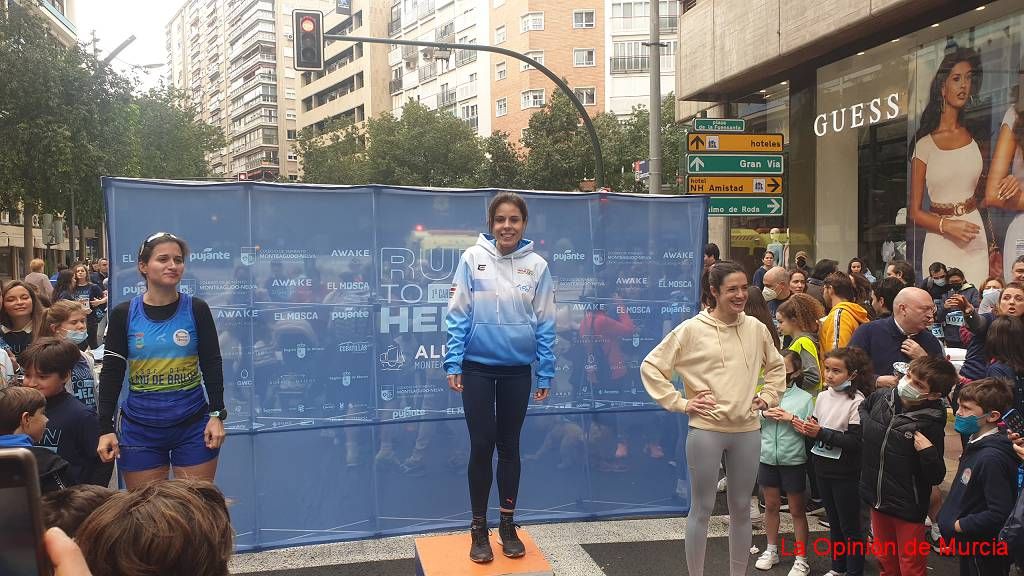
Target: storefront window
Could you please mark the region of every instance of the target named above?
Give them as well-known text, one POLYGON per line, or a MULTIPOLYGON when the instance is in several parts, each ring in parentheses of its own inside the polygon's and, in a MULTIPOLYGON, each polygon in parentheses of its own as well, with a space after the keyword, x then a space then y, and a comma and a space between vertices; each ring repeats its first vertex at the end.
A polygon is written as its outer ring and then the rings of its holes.
POLYGON ((1005 0, 965 14, 818 69, 814 129, 816 139, 816 254, 845 262, 854 255, 865 258, 877 276, 894 257, 912 261, 920 279, 930 263, 936 260, 963 269, 968 281, 980 285, 988 275, 999 275, 1024 248, 1024 220, 1021 193, 995 209, 985 206, 986 187, 993 198, 1003 179, 1024 181, 1021 147, 1024 143, 1024 123, 1015 123, 1016 113, 1024 107, 1020 94, 1024 15, 1017 4, 1005 0))

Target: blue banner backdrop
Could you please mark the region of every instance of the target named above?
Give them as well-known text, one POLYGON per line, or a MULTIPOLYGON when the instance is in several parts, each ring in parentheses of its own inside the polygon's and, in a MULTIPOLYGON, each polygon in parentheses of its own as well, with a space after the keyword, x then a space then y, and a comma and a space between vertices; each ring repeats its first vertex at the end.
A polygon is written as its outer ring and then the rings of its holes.
MULTIPOLYGON (((445 345, 444 319, 450 283, 461 253, 485 229, 486 207, 495 190, 432 190, 371 186, 348 187, 255 183, 200 183, 104 178, 109 231, 111 305, 124 301, 144 290, 135 262, 140 241, 159 230, 186 238, 191 250, 180 289, 208 301, 217 324, 224 365, 229 437, 221 454, 217 482, 231 500, 239 551, 466 527, 470 517, 465 471, 469 447, 459 395, 448 390, 442 364, 445 345)), ((653 405, 639 378, 639 363, 672 327, 698 310, 702 249, 707 237, 706 199, 682 197, 523 192, 531 208, 527 235, 548 262, 557 287, 557 373, 548 402, 531 405, 522 438, 524 465, 518 517, 525 523, 629 515, 684 513, 689 509, 684 447, 685 419, 653 405)))

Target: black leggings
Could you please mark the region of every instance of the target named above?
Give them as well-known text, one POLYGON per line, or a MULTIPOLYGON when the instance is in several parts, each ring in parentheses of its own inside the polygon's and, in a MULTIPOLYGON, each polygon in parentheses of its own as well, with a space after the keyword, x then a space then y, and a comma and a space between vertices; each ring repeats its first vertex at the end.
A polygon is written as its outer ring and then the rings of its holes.
POLYGON ((462 366, 463 404, 471 443, 468 476, 473 517, 486 517, 489 495, 493 476, 492 461, 495 446, 498 451, 497 480, 500 508, 515 510, 518 492, 521 466, 519 446, 521 429, 525 419, 533 382, 529 366, 495 367, 464 361, 462 366))

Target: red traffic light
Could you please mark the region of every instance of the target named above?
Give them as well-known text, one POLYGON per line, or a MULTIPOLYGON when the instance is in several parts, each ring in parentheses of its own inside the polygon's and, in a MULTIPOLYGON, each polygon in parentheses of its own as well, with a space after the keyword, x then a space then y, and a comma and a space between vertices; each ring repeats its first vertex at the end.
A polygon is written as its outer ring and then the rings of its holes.
POLYGON ((316 29, 316 24, 313 18, 309 16, 304 16, 301 21, 301 29, 305 32, 312 32, 316 29))

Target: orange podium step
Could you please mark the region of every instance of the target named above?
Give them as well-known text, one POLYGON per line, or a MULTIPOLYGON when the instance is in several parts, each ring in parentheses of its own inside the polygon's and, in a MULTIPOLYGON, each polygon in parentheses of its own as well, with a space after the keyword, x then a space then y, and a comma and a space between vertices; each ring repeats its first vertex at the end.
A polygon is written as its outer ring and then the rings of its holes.
POLYGON ((494 553, 494 561, 484 564, 473 563, 468 557, 471 541, 468 530, 460 534, 419 538, 415 540, 417 576, 554 576, 553 571, 549 563, 525 529, 518 529, 518 535, 525 545, 526 555, 520 558, 506 558, 501 552, 501 543, 495 528, 490 535, 491 546, 494 553))

